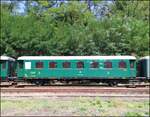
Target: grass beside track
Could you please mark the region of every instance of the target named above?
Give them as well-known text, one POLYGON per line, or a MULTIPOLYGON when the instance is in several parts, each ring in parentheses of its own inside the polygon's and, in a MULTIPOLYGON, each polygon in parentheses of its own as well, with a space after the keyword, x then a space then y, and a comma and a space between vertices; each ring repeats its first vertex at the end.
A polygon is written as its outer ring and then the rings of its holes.
POLYGON ((19 98, 13 99, 9 99, 1 98, 1 115, 4 116, 21 116, 25 115, 32 116, 77 116, 139 116, 148 116, 150 115, 149 110, 150 101, 145 99, 144 100, 124 99, 112 98, 108 98, 106 99, 98 97, 94 98, 84 97, 78 97, 70 98, 64 99, 66 98, 60 99, 62 98, 52 97, 54 98, 38 99, 33 99, 35 98, 27 99, 29 98, 21 99, 17 99, 19 98))

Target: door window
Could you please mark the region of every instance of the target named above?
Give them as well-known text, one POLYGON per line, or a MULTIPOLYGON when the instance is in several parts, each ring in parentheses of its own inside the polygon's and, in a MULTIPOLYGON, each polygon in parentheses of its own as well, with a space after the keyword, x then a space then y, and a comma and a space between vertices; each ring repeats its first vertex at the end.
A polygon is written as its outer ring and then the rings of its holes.
POLYGON ((23 67, 23 61, 21 61, 23 60, 19 61, 19 68, 22 69, 23 67))
POLYGON ((134 68, 135 60, 131 60, 129 61, 130 63, 130 68, 134 68))

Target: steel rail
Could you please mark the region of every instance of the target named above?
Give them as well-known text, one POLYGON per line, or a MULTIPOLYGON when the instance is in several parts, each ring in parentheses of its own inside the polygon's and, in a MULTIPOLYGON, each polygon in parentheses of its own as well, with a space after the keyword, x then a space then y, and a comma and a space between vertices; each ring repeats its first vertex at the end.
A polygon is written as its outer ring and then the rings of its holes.
POLYGON ((37 98, 42 98, 46 99, 44 98, 55 97, 68 97, 66 98, 75 97, 102 97, 106 98, 104 97, 111 98, 120 98, 135 99, 149 99, 149 95, 147 94, 142 95, 140 94, 131 94, 133 95, 129 94, 99 94, 83 93, 39 93, 41 94, 37 93, 1 93, 1 97, 13 99, 14 98, 31 98, 29 97, 34 98, 32 97, 37 98))
MULTIPOLYGON (((96 87, 113 87, 114 86, 107 86, 109 85, 104 84, 106 85, 102 84, 71 84, 73 85, 66 84, 68 85, 64 84, 54 84, 50 85, 40 86, 41 87, 48 87, 55 86, 53 87, 58 86, 62 87, 60 86, 64 87, 68 86, 69 87, 76 86, 80 87, 84 86, 87 87, 85 86, 91 87, 95 86, 96 87)), ((2 84, 1 83, 0 88, 7 87, 17 87, 15 88, 24 87, 38 87, 34 84, 20 84, 16 85, 8 84, 2 84)), ((150 84, 133 84, 135 85, 131 84, 123 84, 115 86, 114 87, 150 87, 150 84)))
POLYGON ((117 94, 149 94, 150 90, 149 88, 121 88, 115 87, 117 88, 100 87, 76 87, 78 86, 74 87, 56 87, 50 86, 52 87, 34 87, 30 88, 32 87, 24 88, 1 88, 1 93, 9 93, 7 92, 12 93, 45 93, 43 92, 52 93, 83 93, 100 94, 105 94, 103 93, 110 94, 114 93, 117 94))

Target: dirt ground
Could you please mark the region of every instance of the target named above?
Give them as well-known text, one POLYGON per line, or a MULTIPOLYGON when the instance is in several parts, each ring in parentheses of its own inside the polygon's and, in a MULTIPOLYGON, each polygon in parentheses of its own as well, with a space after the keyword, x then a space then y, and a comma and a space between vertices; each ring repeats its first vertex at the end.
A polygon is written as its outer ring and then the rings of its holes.
POLYGON ((149 109, 150 103, 148 98, 118 98, 90 97, 61 97, 54 96, 50 97, 41 97, 37 98, 33 97, 1 97, 1 116, 149 116, 150 114, 149 109))

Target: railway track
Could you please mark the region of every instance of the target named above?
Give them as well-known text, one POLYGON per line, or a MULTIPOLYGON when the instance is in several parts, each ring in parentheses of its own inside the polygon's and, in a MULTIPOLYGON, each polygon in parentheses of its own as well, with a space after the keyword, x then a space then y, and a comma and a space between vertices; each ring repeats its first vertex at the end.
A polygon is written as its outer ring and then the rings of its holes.
POLYGON ((68 86, 63 87, 61 86, 52 86, 48 87, 33 87, 17 88, 1 88, 1 93, 83 93, 87 94, 85 93, 96 94, 149 94, 150 89, 148 88, 150 87, 146 88, 127 88, 123 87, 121 88, 117 87, 113 88, 107 87, 85 87, 85 86, 83 87, 79 86, 81 87, 75 86, 72 87, 68 86))
MULTIPOLYGON (((59 87, 63 86, 65 87, 68 86, 72 86, 70 87, 75 86, 81 87, 79 86, 83 87, 82 86, 94 87, 92 86, 103 87, 112 87, 107 85, 109 84, 66 84, 60 83, 62 84, 58 84, 44 85, 48 87, 53 86, 61 86, 59 87)), ((23 83, 17 84, 18 83, 15 84, 11 82, 9 83, 5 83, 1 84, 3 83, 0 84, 0 88, 7 87, 13 87, 17 88, 22 87, 38 87, 34 84, 27 83, 23 83)), ((135 84, 119 84, 114 87, 130 87, 134 88, 139 87, 150 87, 150 84, 148 83, 137 84, 139 83, 135 84)), ((42 87, 44 86, 39 86, 42 87)))

